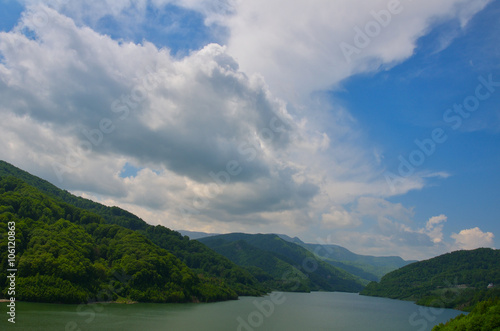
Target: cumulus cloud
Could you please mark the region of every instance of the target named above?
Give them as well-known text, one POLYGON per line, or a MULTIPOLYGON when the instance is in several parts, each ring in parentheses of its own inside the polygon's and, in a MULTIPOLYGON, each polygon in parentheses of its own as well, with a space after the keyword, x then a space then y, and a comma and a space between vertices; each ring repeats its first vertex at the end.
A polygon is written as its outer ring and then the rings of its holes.
POLYGON ((237 1, 233 0, 154 0, 150 2, 143 0, 119 1, 115 0, 91 1, 41 0, 22 0, 26 4, 44 4, 52 7, 72 18, 80 24, 98 25, 99 20, 108 17, 127 22, 122 28, 138 25, 146 20, 148 6, 160 11, 167 5, 174 5, 202 13, 207 26, 217 25, 228 29, 228 53, 235 57, 245 72, 262 74, 275 93, 289 100, 297 98, 302 102, 311 92, 336 86, 344 79, 354 74, 386 68, 398 63, 412 55, 418 39, 426 33, 434 24, 455 19, 464 27, 472 16, 484 8, 492 0, 486 0, 400 1, 398 6, 391 5, 392 1, 382 0, 335 1, 321 0, 310 2, 293 1, 284 5, 282 1, 274 0, 237 1), (346 43, 357 50, 348 56, 343 48, 346 43), (368 39, 361 44, 358 30, 366 34, 368 29, 368 39))
POLYGON ((414 214, 413 210, 405 207, 400 203, 392 203, 386 200, 380 198, 368 197, 360 197, 357 201, 357 205, 356 210, 362 215, 367 215, 376 217, 380 219, 387 218, 394 219, 400 221, 409 221, 414 214))
MULTIPOLYGON (((167 49, 160 49, 145 40, 142 44, 116 41, 85 26, 80 27, 70 18, 44 6, 33 6, 23 14, 23 18, 13 31, 0 33, 0 51, 4 57, 0 67, 3 104, 0 108, 6 119, 2 124, 5 133, 12 136, 12 143, 3 147, 3 152, 13 163, 25 165, 29 154, 36 173, 68 189, 106 196, 116 204, 131 205, 136 204, 149 210, 168 211, 171 221, 185 219, 186 214, 206 223, 212 218, 223 221, 249 223, 271 223, 279 221, 286 215, 297 227, 323 220, 331 225, 345 223, 349 216, 343 210, 344 220, 329 206, 347 202, 360 195, 384 191, 386 185, 371 165, 366 164, 363 149, 355 148, 350 133, 340 125, 337 134, 329 135, 303 118, 290 114, 287 104, 274 96, 261 76, 245 74, 223 46, 211 44, 181 59, 173 58, 167 49), (145 169, 133 178, 121 179, 120 173, 127 161, 145 169), (346 144, 337 143, 341 138, 346 144)), ((335 113, 348 122, 353 120, 339 108, 335 113)))
POLYGON ((450 251, 454 248, 451 243, 444 240, 443 230, 444 224, 448 219, 446 215, 442 215, 431 217, 422 228, 413 220, 414 212, 398 203, 392 203, 381 198, 361 197, 348 213, 344 214, 337 212, 330 216, 336 216, 331 224, 336 225, 329 228, 325 226, 325 231, 334 227, 337 231, 328 235, 328 243, 334 243, 350 247, 356 247, 356 253, 372 255, 390 255, 395 253, 407 259, 423 259, 450 251), (356 229, 348 231, 349 226, 342 227, 342 221, 350 226, 355 225, 356 229), (376 219, 378 222, 370 222, 369 219, 376 219))
MULTIPOLYGON (((328 243, 334 243, 344 245, 348 247, 356 246, 358 253, 369 254, 389 255, 392 252, 398 252, 398 255, 408 259, 426 259, 446 252, 463 249, 468 250, 483 247, 494 247, 494 234, 490 232, 484 232, 478 227, 462 230, 458 233, 453 233, 450 237, 454 241, 446 240, 443 233, 443 228, 448 219, 444 214, 432 217, 426 222, 424 227, 419 227, 413 226, 407 222, 400 222, 383 217, 379 221, 379 227, 372 227, 370 232, 362 231, 350 231, 342 230, 328 236, 328 243)), ((388 213, 378 211, 377 213, 387 215, 388 213)), ((394 206, 390 206, 390 208, 394 210, 394 206)))
POLYGON ((455 241, 455 247, 458 249, 473 249, 483 247, 494 247, 494 237, 493 233, 489 232, 483 232, 480 228, 476 227, 474 228, 461 230, 458 234, 454 232, 451 236, 455 241))
MULTIPOLYGON (((342 42, 353 43, 356 25, 362 28, 373 18, 371 11, 387 8, 387 1, 334 2, 322 0, 312 2, 244 1, 171 0, 135 1, 48 1, 24 0, 29 6, 15 30, 0 33, 0 113, 3 119, 0 127, 7 143, 0 145, 0 152, 5 159, 63 187, 112 205, 119 205, 145 218, 148 222, 178 228, 218 232, 231 231, 249 231, 298 233, 312 228, 337 229, 357 228, 360 232, 339 232, 338 243, 361 241, 359 245, 381 253, 405 247, 433 247, 442 243, 444 215, 429 219, 424 229, 412 227, 413 209, 387 201, 388 197, 424 187, 425 173, 409 177, 393 191, 384 178, 382 157, 360 135, 356 120, 347 109, 332 104, 320 92, 310 99, 311 92, 330 88, 351 75, 393 65, 411 55, 416 41, 436 20, 457 18, 464 23, 488 2, 459 0, 402 2, 404 9, 367 47, 347 61, 339 46, 342 42), (225 46, 211 43, 180 58, 146 40, 139 43, 116 40, 93 29, 109 16, 130 23, 130 29, 144 21, 148 5, 160 9, 169 3, 203 13, 206 24, 226 27, 231 32, 225 46), (119 174, 127 162, 141 168, 135 177, 122 178, 119 174)), ((458 244, 473 236, 462 231, 455 238, 458 244)))
POLYGON ((433 1, 400 1, 396 8, 389 12, 390 2, 385 0, 336 1, 290 2, 285 5, 279 0, 258 0, 249 2, 243 1, 237 3, 234 15, 225 17, 220 23, 229 27, 231 34, 228 44, 228 51, 236 57, 244 70, 248 72, 259 72, 264 75, 273 89, 291 98, 296 93, 303 96, 320 89, 326 89, 337 84, 345 78, 357 73, 376 70, 393 65, 412 55, 418 38, 425 34, 430 27, 440 21, 458 18, 463 25, 489 2, 488 0, 477 1, 457 0, 433 1), (357 30, 373 29, 368 41, 356 43, 357 30), (357 49, 352 55, 346 56, 341 47, 343 42, 357 49), (386 22, 374 29, 382 10, 390 15, 386 22), (274 15, 278 11, 282 15, 274 15))
POLYGON ((435 216, 430 218, 426 224, 425 230, 422 229, 421 232, 425 233, 431 238, 434 243, 438 243, 442 242, 443 238, 443 234, 442 232, 444 224, 443 223, 447 221, 447 216, 445 215, 438 215, 440 216, 435 216))
POLYGON ((322 223, 324 227, 329 228, 333 228, 337 229, 342 228, 355 228, 361 224, 360 220, 354 215, 341 207, 331 207, 329 212, 322 215, 322 223))
MULTIPOLYGON (((159 49, 147 42, 140 44, 117 42, 86 27, 78 27, 71 19, 45 6, 34 6, 27 11, 14 31, 0 33, 0 48, 3 58, 0 68, 0 95, 4 101, 0 107, 3 117, 2 128, 12 143, 1 148, 15 164, 25 164, 26 152, 49 179, 69 189, 107 195, 111 200, 168 212, 178 219, 185 216, 178 206, 201 213, 216 215, 219 208, 225 212, 223 220, 234 221, 233 216, 240 216, 242 221, 263 219, 261 213, 277 213, 305 208, 319 190, 317 184, 300 165, 300 156, 289 156, 296 143, 305 147, 313 146, 289 113, 284 102, 274 97, 261 77, 242 73, 235 60, 227 54, 223 46, 211 44, 179 60, 172 58, 167 49, 159 49), (119 178, 120 171, 128 160, 144 168, 133 178, 119 178), (36 17, 46 17, 42 22, 36 17)), ((314 149, 325 148, 325 136, 314 149)))
MULTIPOLYGON (((174 61, 166 51, 157 49, 153 44, 121 44, 86 28, 77 28, 71 20, 47 8, 39 7, 27 13, 17 32, 2 33, 0 48, 5 59, 2 69, 2 97, 5 101, 4 110, 54 126, 60 135, 77 135, 82 141, 82 148, 92 142, 96 153, 108 153, 112 151, 147 161, 161 163, 178 173, 199 180, 209 180, 210 171, 225 169, 228 161, 241 158, 241 153, 245 155, 247 172, 257 176, 270 174, 268 149, 279 151, 290 145, 289 134, 292 124, 283 103, 273 97, 258 78, 249 78, 239 71, 237 65, 219 45, 210 45, 180 61, 174 61), (41 11, 48 14, 50 23, 42 27, 31 26, 31 18, 41 11), (36 39, 31 39, 21 33, 27 28, 36 32, 36 39), (251 146, 252 153, 245 154, 251 146)), ((237 182, 245 179, 238 175, 237 182)))

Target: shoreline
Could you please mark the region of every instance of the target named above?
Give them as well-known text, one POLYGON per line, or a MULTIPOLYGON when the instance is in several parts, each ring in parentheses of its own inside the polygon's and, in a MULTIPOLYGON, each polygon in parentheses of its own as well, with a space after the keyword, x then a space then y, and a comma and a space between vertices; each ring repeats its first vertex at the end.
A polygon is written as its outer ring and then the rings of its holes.
MULTIPOLYGON (((128 300, 130 301, 100 301, 83 303, 84 304, 89 304, 87 305, 96 304, 136 304, 141 302, 136 301, 132 301, 128 300)), ((66 304, 68 303, 41 302, 21 301, 14 301, 17 302, 37 303, 51 304, 55 304, 72 305, 76 305, 83 304, 81 303, 72 303, 66 304)), ((0 299, 0 303, 6 303, 11 302, 10 299, 0 299)))

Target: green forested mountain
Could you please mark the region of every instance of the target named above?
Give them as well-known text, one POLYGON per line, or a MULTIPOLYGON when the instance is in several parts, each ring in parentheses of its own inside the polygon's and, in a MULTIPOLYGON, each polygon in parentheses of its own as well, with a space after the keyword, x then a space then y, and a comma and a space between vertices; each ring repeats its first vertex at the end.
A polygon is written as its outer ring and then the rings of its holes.
POLYGON ((360 281, 348 273, 332 266, 320 260, 307 250, 299 245, 286 241, 273 234, 258 234, 254 235, 238 233, 201 238, 200 241, 237 264, 249 268, 255 276, 273 289, 292 291, 306 291, 317 290, 359 292, 363 287, 360 281))
POLYGON ((482 248, 468 251, 458 251, 446 254, 427 260, 413 263, 385 275, 379 283, 372 282, 360 293, 365 295, 386 297, 396 299, 412 300, 420 304, 469 310, 479 301, 500 296, 500 290, 496 288, 487 288, 489 284, 500 284, 500 251, 488 248, 482 248))
MULTIPOLYGON (((372 281, 379 281, 382 276, 391 271, 417 261, 407 261, 397 256, 380 257, 363 255, 356 254, 341 246, 330 244, 316 244, 306 243, 296 237, 292 238, 286 235, 280 234, 276 234, 283 240, 297 244, 305 248, 322 260, 359 278, 366 284, 372 281)), ((192 239, 200 239, 215 236, 220 234, 187 231, 185 230, 178 230, 181 234, 189 236, 192 239)))
POLYGON ((342 269, 358 277, 367 281, 379 281, 381 277, 389 272, 397 269, 417 261, 406 261, 397 256, 381 257, 369 256, 356 254, 341 246, 330 244, 318 244, 304 243, 298 238, 293 238, 283 235, 278 235, 283 239, 297 244, 305 248, 316 255, 322 260, 334 266, 342 269))
POLYGON ((479 303, 472 311, 470 314, 466 315, 462 314, 444 324, 442 323, 434 327, 432 331, 470 331, 474 330, 483 331, 500 331, 500 300, 496 299, 497 300, 490 300, 479 303))
MULTIPOLYGON (((180 302, 196 300, 210 301, 220 299, 236 298, 236 293, 222 284, 199 278, 196 274, 170 252, 155 245, 143 235, 117 225, 106 224, 102 218, 95 214, 53 199, 19 179, 12 177, 1 177, 0 182, 0 217, 1 249, 7 252, 7 224, 15 221, 16 241, 16 296, 17 300, 70 303, 83 302, 104 296, 109 299, 116 299, 118 295, 132 300, 160 302, 180 302), (121 280, 121 284, 114 284, 120 291, 109 291, 109 284, 121 280)), ((2 254, 2 267, 0 271, 0 286, 3 291, 2 295, 7 296, 7 254, 2 254)))
MULTIPOLYGON (((17 300, 54 302, 83 302, 87 300, 122 297, 134 300, 160 302, 209 301, 236 298, 238 294, 261 294, 266 291, 250 273, 197 241, 191 241, 178 233, 161 226, 151 226, 134 215, 116 207, 107 207, 73 195, 0 160, 0 249, 7 251, 7 222, 16 222, 17 296, 17 300)), ((2 254, 0 277, 1 295, 5 296, 7 256, 2 254)))
POLYGON ((220 235, 220 233, 208 233, 195 231, 181 230, 175 230, 185 236, 187 236, 191 239, 195 239, 194 240, 212 236, 220 235))

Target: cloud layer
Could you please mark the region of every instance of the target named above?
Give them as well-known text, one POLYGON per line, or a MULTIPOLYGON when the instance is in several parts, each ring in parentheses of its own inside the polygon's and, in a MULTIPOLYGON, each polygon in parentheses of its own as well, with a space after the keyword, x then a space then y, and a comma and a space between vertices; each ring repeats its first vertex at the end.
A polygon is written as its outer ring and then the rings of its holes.
MULTIPOLYGON (((18 150, 32 150, 31 142, 36 141, 44 156, 36 162, 45 167, 52 166, 54 172, 49 178, 56 178, 64 187, 119 197, 135 194, 126 185, 155 185, 146 181, 157 181, 167 177, 166 185, 171 191, 172 185, 182 191, 180 197, 189 208, 205 205, 204 200, 216 198, 211 205, 234 215, 241 215, 299 209, 307 206, 309 201, 320 189, 291 158, 283 157, 289 154, 295 139, 301 144, 308 145, 307 141, 299 137, 300 130, 288 112, 283 102, 273 97, 260 76, 248 76, 238 70, 238 65, 226 52, 224 47, 212 44, 180 60, 173 59, 167 51, 144 41, 143 45, 117 42, 90 29, 77 27, 72 20, 46 7, 32 7, 14 32, 0 34, 0 49, 4 57, 1 69, 2 112, 5 116, 4 129, 15 145, 5 147, 4 154, 22 158, 27 156, 16 155, 18 150), (117 175, 127 160, 159 172, 141 172, 136 179, 121 180, 117 175), (48 20, 39 25, 36 19, 43 16, 48 20)), ((155 208, 172 208, 173 202, 160 203, 155 195, 144 199, 145 206, 155 208)), ((144 192, 138 186, 135 191, 144 192)))
POLYGON ((351 75, 391 66, 409 57, 416 46, 417 39, 439 20, 457 19, 464 23, 489 2, 457 0, 413 2, 403 0, 396 9, 388 1, 291 2, 285 7, 275 0, 263 2, 182 0, 174 1, 101 1, 73 2, 54 0, 47 6, 28 0, 30 6, 15 29, 0 33, 0 112, 3 120, 0 127, 7 143, 0 145, 1 157, 76 193, 135 212, 150 223, 163 224, 172 228, 219 232, 231 231, 304 233, 310 242, 331 230, 334 241, 370 254, 389 254, 395 251, 412 258, 416 247, 423 248, 418 257, 430 256, 454 248, 470 248, 481 245, 493 246, 493 234, 476 229, 463 230, 449 238, 443 235, 446 215, 435 216, 422 225, 415 223, 413 209, 389 201, 389 197, 425 187, 427 173, 416 174, 392 191, 383 176, 384 163, 360 132, 355 119, 343 108, 327 101, 316 91, 329 89, 351 75), (140 22, 145 19, 147 6, 161 8, 168 3, 203 13, 207 26, 225 27, 230 33, 225 46, 212 43, 179 58, 145 40, 140 44, 111 38, 96 31, 101 18, 111 16, 125 21, 132 16, 140 22), (365 47, 356 46, 357 27, 364 29, 391 8, 395 13, 365 47), (141 169, 135 176, 123 178, 119 175, 127 163, 141 169), (353 45, 360 50, 347 59, 341 43, 353 45))

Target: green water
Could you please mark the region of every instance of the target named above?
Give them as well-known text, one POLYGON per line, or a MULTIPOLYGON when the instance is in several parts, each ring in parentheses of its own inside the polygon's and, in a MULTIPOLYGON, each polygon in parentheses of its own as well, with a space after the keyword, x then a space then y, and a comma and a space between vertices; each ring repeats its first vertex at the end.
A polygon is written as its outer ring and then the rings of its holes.
POLYGON ((418 306, 410 302, 361 296, 356 294, 317 292, 308 294, 300 293, 283 293, 279 292, 262 298, 243 297, 236 301, 206 304, 116 304, 66 305, 28 303, 17 303, 15 325, 6 321, 8 317, 6 303, 0 303, 1 318, 0 323, 0 330, 82 330, 99 330, 139 331, 162 330, 245 331, 260 330, 285 331, 302 330, 312 331, 319 330, 351 330, 360 331, 364 330, 375 331, 430 330, 433 326, 458 315, 459 311, 444 309, 432 309, 418 306))

